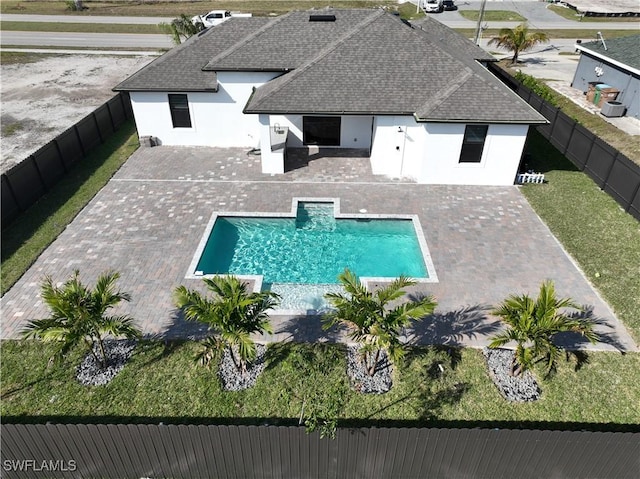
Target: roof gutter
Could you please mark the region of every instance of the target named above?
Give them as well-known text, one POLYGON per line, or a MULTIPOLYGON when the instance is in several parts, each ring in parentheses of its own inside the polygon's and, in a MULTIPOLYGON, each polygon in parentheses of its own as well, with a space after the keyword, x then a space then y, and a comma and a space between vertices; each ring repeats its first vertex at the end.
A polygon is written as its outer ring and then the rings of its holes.
POLYGON ((530 125, 541 125, 548 124, 550 123, 546 118, 544 121, 522 120, 487 120, 465 119, 437 119, 421 118, 414 114, 415 121, 419 123, 442 123, 465 124, 507 124, 530 125))

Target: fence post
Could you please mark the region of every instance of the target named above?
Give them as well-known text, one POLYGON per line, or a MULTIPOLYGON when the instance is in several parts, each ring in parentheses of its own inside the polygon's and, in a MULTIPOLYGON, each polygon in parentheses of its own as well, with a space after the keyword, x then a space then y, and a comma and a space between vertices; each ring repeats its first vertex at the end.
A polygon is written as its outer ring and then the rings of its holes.
POLYGON ((65 173, 69 173, 65 163, 63 154, 58 141, 57 138, 53 140, 53 143, 55 147, 63 169, 65 173))
MULTIPOLYGON (((35 169, 37 174, 38 178, 42 185, 44 190, 47 191, 49 190, 43 176, 37 163, 34 155, 30 155, 29 158, 35 169)), ((58 155, 60 158, 59 152, 58 150, 58 155)))
MULTIPOLYGON (((13 187, 10 180, 9 176, 3 173, 2 176, 4 176, 6 180, 6 182, 5 183, 15 204, 16 204, 18 208, 21 212, 25 211, 21 206, 19 201, 18 200, 13 187)), ((3 227, 5 226, 4 224, 3 227)))
POLYGON ((629 213, 629 209, 630 210, 634 200, 640 193, 640 182, 639 182, 634 192, 629 199, 627 205, 625 209, 625 212, 629 213))
POLYGON ((112 131, 114 132, 116 131, 116 127, 113 119, 113 115, 110 106, 109 101, 107 101, 106 104, 107 110, 109 114, 110 122, 112 127, 112 131))
POLYGON ((102 134, 100 130, 100 126, 97 120, 97 118, 94 111, 93 113, 92 111, 92 117, 94 120, 98 134, 101 143, 104 143, 104 140, 102 134))
POLYGON ((76 123, 73 127, 79 145, 84 159, 85 156, 86 158, 86 152, 84 146, 82 142, 82 138, 81 137, 76 123))

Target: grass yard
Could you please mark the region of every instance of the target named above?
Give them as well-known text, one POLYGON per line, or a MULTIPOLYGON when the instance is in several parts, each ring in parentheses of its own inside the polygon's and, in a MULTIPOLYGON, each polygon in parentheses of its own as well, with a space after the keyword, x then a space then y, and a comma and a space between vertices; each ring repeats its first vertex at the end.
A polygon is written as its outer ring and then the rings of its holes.
POLYGON ((240 12, 249 12, 256 16, 279 15, 294 10, 306 10, 312 8, 324 8, 329 4, 335 8, 367 8, 384 7, 395 8, 399 4, 391 0, 339 0, 328 2, 324 0, 293 0, 289 1, 273 0, 232 0, 208 1, 152 2, 116 1, 110 2, 85 0, 83 3, 86 8, 83 12, 75 12, 68 10, 66 2, 3 0, 0 4, 0 13, 5 14, 13 13, 26 14, 64 15, 90 16, 94 15, 117 16, 145 16, 176 17, 182 13, 189 15, 202 14, 214 9, 230 10, 240 12))
POLYGON ((193 358, 198 345, 190 342, 178 343, 142 342, 127 365, 109 385, 94 387, 81 386, 74 378, 74 370, 81 356, 77 350, 63 366, 47 368, 47 361, 52 352, 51 346, 33 342, 4 341, 1 368, 2 379, 0 412, 5 422, 77 422, 100 423, 127 422, 270 424, 296 424, 305 403, 305 413, 325 418, 335 414, 339 425, 437 426, 484 427, 537 427, 549 429, 640 430, 640 414, 636 401, 640 394, 640 354, 593 353, 589 363, 575 373, 570 363, 561 363, 558 374, 553 380, 541 383, 543 398, 535 403, 513 404, 502 399, 486 372, 481 351, 470 349, 453 352, 455 368, 447 351, 432 348, 412 350, 403 365, 394 372, 394 385, 389 393, 381 395, 363 395, 348 388, 344 350, 341 346, 281 344, 269 347, 269 364, 254 388, 239 392, 222 392, 215 371, 194 365, 193 358), (438 364, 444 364, 444 375, 437 377, 438 364))
MULTIPOLYGON (((500 21, 523 22, 527 21, 526 18, 514 11, 496 10, 485 10, 483 16, 483 21, 500 21)), ((458 10, 458 12, 463 18, 474 21, 478 20, 480 12, 479 10, 458 10)))
POLYGON ((637 22, 639 18, 635 17, 589 17, 581 15, 574 9, 557 5, 548 5, 547 8, 562 17, 570 20, 587 23, 590 22, 637 22))
POLYGON ((0 24, 0 30, 5 31, 27 31, 50 32, 68 32, 91 33, 111 33, 134 34, 161 34, 163 33, 158 25, 130 24, 89 23, 64 23, 42 22, 25 22, 3 21, 0 24))
POLYGON ((524 185, 521 190, 533 208, 580 266, 591 282, 600 292, 629 330, 636 342, 640 344, 640 223, 621 209, 614 199, 604 192, 585 174, 580 172, 538 133, 534 132, 529 140, 528 149, 532 158, 532 169, 543 172, 548 183, 541 185, 524 185))
POLYGON ((1 255, 2 264, 1 289, 2 295, 18 280, 44 250, 64 229, 108 181, 128 158, 139 146, 137 135, 133 121, 128 121, 109 139, 73 168, 59 183, 8 227, 2 230, 1 255))

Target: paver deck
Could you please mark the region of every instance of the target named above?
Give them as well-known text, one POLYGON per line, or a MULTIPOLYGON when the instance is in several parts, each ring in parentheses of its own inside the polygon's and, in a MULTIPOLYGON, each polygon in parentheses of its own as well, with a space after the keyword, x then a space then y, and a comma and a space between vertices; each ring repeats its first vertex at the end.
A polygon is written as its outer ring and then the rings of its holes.
MULTIPOLYGON (((415 343, 484 346, 500 324, 488 314, 489 308, 514 292, 536 294, 542 280, 553 279, 560 296, 570 296, 590 309, 604 340, 594 347, 568 335, 564 339, 568 345, 609 350, 638 350, 629 334, 525 200, 517 187, 435 186, 371 175, 368 158, 311 156, 308 160, 300 160, 282 176, 262 175, 259 158, 244 150, 165 146, 139 149, 2 299, 2 339, 16 338, 28 320, 47 317, 47 311, 39 297, 39 285, 44 275, 50 275, 57 281, 64 282, 76 268, 80 270, 82 281, 92 284, 101 273, 111 269, 121 272, 120 288, 132 294, 132 301, 119 309, 133 316, 147 335, 169 338, 202 336, 205 332, 198 324, 185 322, 172 303, 172 290, 181 283, 191 288, 203 288, 200 280, 184 279, 192 258, 213 211, 290 212, 293 197, 340 197, 342 212, 418 214, 440 282, 417 285, 413 292, 435 295, 438 302, 437 312, 408 333, 407 339, 415 343)), ((306 316, 273 316, 275 334, 261 340, 331 341, 344 339, 343 332, 323 332, 318 317, 306 316)))

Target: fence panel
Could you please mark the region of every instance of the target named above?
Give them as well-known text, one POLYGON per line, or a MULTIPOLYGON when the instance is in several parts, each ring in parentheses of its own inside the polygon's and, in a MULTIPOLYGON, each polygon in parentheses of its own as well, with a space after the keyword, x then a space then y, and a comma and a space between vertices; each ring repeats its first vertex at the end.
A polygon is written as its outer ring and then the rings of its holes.
POLYGON ((57 468, 49 470, 48 477, 99 477, 110 478, 165 477, 266 478, 355 478, 378 479, 440 477, 560 477, 567 478, 598 477, 635 478, 640 466, 640 433, 610 433, 484 429, 372 428, 339 429, 335 440, 321 439, 317 433, 307 434, 303 427, 186 425, 18 425, 4 424, 2 437, 1 462, 6 478, 36 477, 33 465, 50 464, 57 468))
POLYGON ((552 142, 564 155, 565 153, 570 141, 573 130, 577 123, 562 111, 558 111, 554 124, 552 126, 552 131, 551 136, 552 142))
POLYGON ((37 201, 45 191, 45 185, 43 184, 35 162, 31 156, 28 159, 16 165, 5 174, 7 181, 11 184, 11 188, 15 196, 16 201, 22 211, 37 201))
POLYGON ((61 179, 72 165, 83 159, 88 152, 99 145, 127 120, 132 117, 132 111, 128 95, 119 94, 48 143, 24 160, 13 167, 2 175, 2 228, 7 226, 61 179))
POLYGON ((601 189, 605 188, 607 178, 616 160, 617 150, 598 138, 595 138, 589 155, 584 170, 598 185, 601 189))
POLYGON ((113 126, 117 129, 127 120, 127 113, 124 108, 123 97, 122 95, 117 95, 111 99, 107 102, 108 108, 110 112, 113 126))
POLYGON ((98 146, 102 143, 102 140, 95 117, 92 113, 78 122, 75 126, 81 139, 81 142, 85 152, 87 152, 98 146))
POLYGON ((593 142, 593 134, 582 125, 576 124, 566 149, 565 156, 572 162, 582 171, 584 170, 593 142))
POLYGON ((103 141, 107 138, 113 133, 114 129, 109 110, 106 104, 104 104, 96 109, 93 113, 94 116, 99 129, 102 141, 103 141))
POLYGON ((1 215, 3 223, 13 221, 20 213, 21 209, 13 192, 8 179, 6 175, 2 175, 1 178, 0 190, 1 196, 1 215))
POLYGON ((60 134, 55 140, 61 153, 62 158, 67 169, 84 158, 84 151, 78 135, 75 129, 73 127, 60 134))
POLYGON ((640 173, 631 160, 620 154, 618 154, 606 182, 604 190, 609 194, 627 209, 631 207, 633 203, 633 198, 640 189, 640 173))

